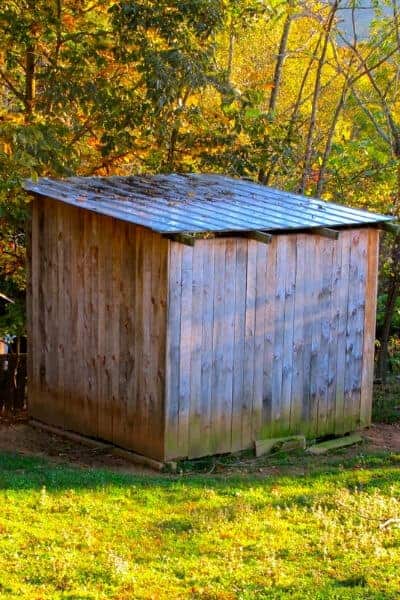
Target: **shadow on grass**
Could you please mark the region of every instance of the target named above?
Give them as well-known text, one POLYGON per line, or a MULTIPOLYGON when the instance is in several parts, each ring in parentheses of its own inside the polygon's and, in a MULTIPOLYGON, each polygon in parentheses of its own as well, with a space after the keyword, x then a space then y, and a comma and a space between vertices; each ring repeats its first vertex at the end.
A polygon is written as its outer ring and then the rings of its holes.
MULTIPOLYGON (((137 475, 92 468, 84 468, 51 462, 45 459, 9 453, 0 453, 0 490, 39 490, 45 487, 48 492, 61 492, 65 490, 92 490, 113 487, 125 488, 131 486, 145 490, 157 488, 173 497, 175 489, 181 500, 182 489, 195 490, 213 489, 221 495, 236 495, 239 490, 258 489, 265 491, 280 490, 283 494, 279 493, 269 500, 270 505, 280 505, 284 496, 286 506, 295 505, 304 506, 324 498, 325 494, 338 487, 369 492, 376 489, 383 493, 390 490, 394 485, 399 485, 400 456, 385 453, 357 456, 339 461, 330 459, 325 463, 320 457, 317 461, 304 463, 308 469, 302 473, 280 472, 264 475, 242 472, 216 475, 192 473, 177 475, 137 475)), ((277 457, 274 462, 279 463, 277 457)))

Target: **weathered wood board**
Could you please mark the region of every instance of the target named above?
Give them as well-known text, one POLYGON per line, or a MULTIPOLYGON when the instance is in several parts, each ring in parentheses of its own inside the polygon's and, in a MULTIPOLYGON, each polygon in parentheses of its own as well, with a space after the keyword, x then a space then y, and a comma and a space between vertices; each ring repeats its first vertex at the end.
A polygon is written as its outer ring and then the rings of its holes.
POLYGON ((341 231, 337 240, 305 233, 275 236, 269 245, 242 238, 201 240, 183 250, 178 242, 170 242, 169 308, 167 329, 166 458, 196 457, 212 453, 233 452, 250 447, 256 439, 301 434, 313 437, 346 432, 369 423, 372 397, 373 343, 375 332, 376 283, 379 232, 371 227, 341 231), (176 445, 177 430, 184 444, 176 445), (184 273, 182 263, 182 251, 185 255, 184 273), (201 429, 201 420, 208 424, 201 429))
POLYGON ((168 240, 143 228, 40 197, 32 204, 31 286, 29 317, 32 360, 29 379, 29 412, 33 418, 90 436, 106 440, 156 459, 164 459, 164 423, 165 347, 168 240))

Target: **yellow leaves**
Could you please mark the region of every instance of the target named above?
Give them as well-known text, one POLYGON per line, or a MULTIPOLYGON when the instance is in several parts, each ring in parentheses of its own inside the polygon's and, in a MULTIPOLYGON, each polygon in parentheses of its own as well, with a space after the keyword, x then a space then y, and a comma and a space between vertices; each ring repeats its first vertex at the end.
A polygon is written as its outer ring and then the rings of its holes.
POLYGON ((64 14, 61 20, 64 27, 67 31, 71 31, 75 28, 76 22, 76 20, 72 15, 68 14, 64 14))
POLYGON ((10 144, 0 138, 0 152, 9 156, 12 154, 12 148, 10 144))
POLYGON ((343 117, 338 120, 335 132, 335 136, 337 140, 347 141, 351 139, 353 127, 353 125, 351 121, 343 117))
POLYGON ((19 125, 24 123, 24 114, 20 113, 12 112, 3 112, 1 113, 0 114, 0 121, 7 122, 19 125))

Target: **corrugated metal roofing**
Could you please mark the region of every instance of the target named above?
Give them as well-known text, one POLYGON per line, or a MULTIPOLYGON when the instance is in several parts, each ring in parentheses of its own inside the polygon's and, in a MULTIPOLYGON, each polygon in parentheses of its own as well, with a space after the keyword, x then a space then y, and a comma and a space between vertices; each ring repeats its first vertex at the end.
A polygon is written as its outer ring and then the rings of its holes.
POLYGON ((95 212, 144 226, 160 233, 183 233, 259 231, 299 230, 321 227, 333 227, 375 224, 389 220, 393 218, 274 189, 244 180, 228 178, 221 175, 171 174, 167 175, 120 177, 76 177, 60 180, 42 178, 37 181, 27 181, 24 186, 26 190, 95 212))

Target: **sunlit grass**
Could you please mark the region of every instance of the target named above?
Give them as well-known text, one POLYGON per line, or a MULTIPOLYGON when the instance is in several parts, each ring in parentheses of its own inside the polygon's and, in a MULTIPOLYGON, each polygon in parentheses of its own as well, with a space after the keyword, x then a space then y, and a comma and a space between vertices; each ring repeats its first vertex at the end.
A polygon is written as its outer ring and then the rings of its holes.
POLYGON ((289 473, 273 476, 250 475, 222 476, 136 477, 95 470, 79 470, 52 464, 36 459, 2 455, 0 459, 0 599, 150 599, 193 598, 216 599, 293 598, 304 599, 394 599, 400 596, 400 532, 395 523, 382 527, 387 518, 400 517, 400 482, 396 456, 385 455, 365 457, 338 464, 315 462, 315 467, 308 465, 306 476, 294 476, 289 473))

